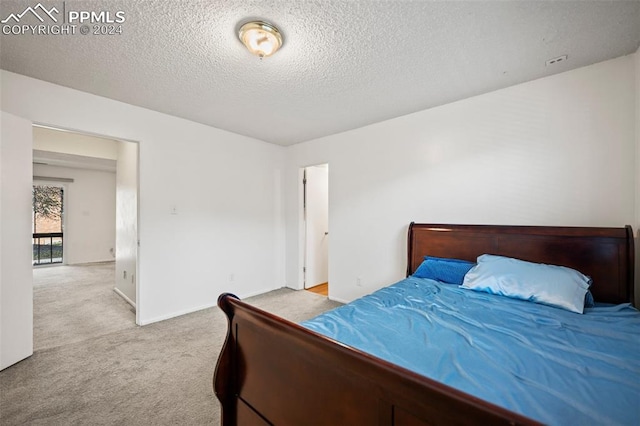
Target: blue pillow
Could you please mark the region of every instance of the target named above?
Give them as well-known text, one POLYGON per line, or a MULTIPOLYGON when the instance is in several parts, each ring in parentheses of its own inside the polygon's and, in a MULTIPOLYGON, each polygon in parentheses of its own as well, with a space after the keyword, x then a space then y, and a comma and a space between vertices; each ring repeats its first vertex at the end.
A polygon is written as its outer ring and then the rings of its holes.
POLYGON ((424 260, 413 274, 414 277, 423 278, 427 278, 447 283, 456 284, 462 284, 465 275, 471 268, 475 266, 475 263, 457 259, 441 258, 437 257, 425 256, 424 260))
POLYGON ((560 266, 534 263, 506 257, 485 254, 478 257, 478 264, 466 274, 462 288, 531 301, 556 307, 579 313, 583 313, 586 297, 591 281, 589 277, 573 269, 560 266))

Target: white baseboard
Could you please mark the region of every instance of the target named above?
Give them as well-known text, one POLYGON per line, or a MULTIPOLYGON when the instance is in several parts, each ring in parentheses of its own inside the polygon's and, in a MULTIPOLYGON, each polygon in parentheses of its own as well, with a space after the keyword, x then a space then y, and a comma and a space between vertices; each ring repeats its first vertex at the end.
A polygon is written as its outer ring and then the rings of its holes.
POLYGON ((344 304, 351 303, 348 301, 340 298, 332 297, 328 297, 329 300, 338 302, 344 304))
POLYGON ((121 291, 118 288, 114 287, 113 291, 125 300, 125 301, 135 308, 136 308, 136 303, 134 302, 121 291))
POLYGON ((285 287, 278 287, 280 288, 276 288, 264 289, 253 292, 240 295, 237 296, 241 299, 245 299, 251 297, 256 296, 272 291, 278 290, 285 287))
MULTIPOLYGON (((138 324, 142 326, 169 319, 188 314, 213 307, 217 306, 217 296, 216 300, 210 303, 193 308, 174 312, 169 314, 158 316, 150 319, 142 320, 138 324)), ((274 288, 270 288, 248 293, 240 294, 236 294, 240 299, 244 299, 250 297, 259 295, 271 291, 278 290, 274 288)), ((232 293, 229 290, 228 293, 232 293)))
POLYGON ((86 262, 66 263, 65 264, 65 265, 72 266, 89 266, 103 264, 109 263, 113 263, 116 261, 113 259, 107 259, 105 260, 95 260, 86 262))
POLYGON ((210 308, 216 306, 216 302, 209 303, 201 306, 189 309, 173 312, 165 315, 161 315, 150 319, 140 321, 139 325, 143 326, 173 318, 210 308))

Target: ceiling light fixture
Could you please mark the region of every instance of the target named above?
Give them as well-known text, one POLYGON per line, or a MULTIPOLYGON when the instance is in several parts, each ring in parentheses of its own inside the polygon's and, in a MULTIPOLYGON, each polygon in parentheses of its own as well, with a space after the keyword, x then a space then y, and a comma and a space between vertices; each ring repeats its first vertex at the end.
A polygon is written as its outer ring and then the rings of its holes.
POLYGON ((281 46, 283 42, 282 36, 278 29, 273 25, 269 23, 261 21, 253 21, 245 23, 241 26, 238 35, 240 40, 252 54, 259 56, 261 58, 270 56, 276 52, 281 46))

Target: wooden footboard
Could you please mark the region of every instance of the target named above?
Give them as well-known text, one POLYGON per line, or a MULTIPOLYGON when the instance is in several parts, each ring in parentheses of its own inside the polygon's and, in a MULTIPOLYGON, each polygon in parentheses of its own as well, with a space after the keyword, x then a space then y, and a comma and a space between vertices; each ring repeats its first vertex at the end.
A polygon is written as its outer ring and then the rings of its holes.
POLYGON ((531 420, 399 367, 351 348, 290 322, 244 303, 231 294, 222 294, 217 303, 228 317, 229 325, 227 338, 217 364, 214 380, 214 390, 222 405, 222 425, 369 425, 538 424, 531 420))

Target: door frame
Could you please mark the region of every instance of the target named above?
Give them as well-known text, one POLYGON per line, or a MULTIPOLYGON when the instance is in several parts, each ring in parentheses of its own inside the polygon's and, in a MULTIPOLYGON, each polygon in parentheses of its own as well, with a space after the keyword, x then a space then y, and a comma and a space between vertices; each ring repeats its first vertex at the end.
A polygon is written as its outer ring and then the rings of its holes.
MULTIPOLYGON (((325 166, 329 167, 329 162, 321 162, 307 165, 299 168, 298 173, 298 221, 299 225, 298 258, 298 289, 306 289, 307 238, 306 204, 306 198, 305 175, 306 169, 319 166, 325 166)), ((327 251, 330 252, 330 240, 327 242, 328 246, 327 251)), ((328 273, 330 270, 329 261, 327 265, 328 273)), ((327 211, 327 216, 329 216, 329 211, 327 211)), ((328 174, 326 179, 329 179, 328 174)), ((328 191, 330 194, 330 187, 328 191)))
MULTIPOLYGON (((78 134, 117 141, 128 142, 136 144, 137 153, 136 166, 136 191, 137 195, 136 204, 136 223, 137 243, 135 248, 136 256, 135 279, 136 304, 135 305, 135 323, 140 326, 140 247, 140 159, 140 141, 130 139, 116 136, 97 133, 88 131, 72 129, 64 126, 59 126, 54 124, 31 121, 32 127, 38 127, 78 134)), ((31 148, 30 161, 33 162, 33 148, 31 148)), ((33 145, 33 135, 32 137, 32 147, 33 145)), ((63 254, 63 263, 64 261, 64 252, 63 254)))

